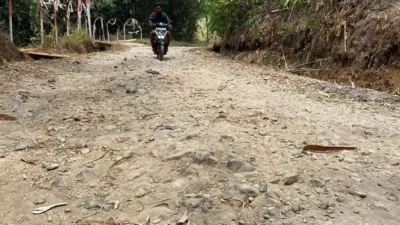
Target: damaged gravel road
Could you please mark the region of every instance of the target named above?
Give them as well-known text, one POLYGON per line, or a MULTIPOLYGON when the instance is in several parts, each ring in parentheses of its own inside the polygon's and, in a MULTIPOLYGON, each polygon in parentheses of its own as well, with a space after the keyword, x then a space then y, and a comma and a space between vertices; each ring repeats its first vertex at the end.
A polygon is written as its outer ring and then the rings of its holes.
POLYGON ((99 53, 69 60, 20 62, 7 64, 0 69, 0 113, 16 117, 16 121, 0 120, 0 224, 36 225, 51 224, 185 224, 195 225, 298 224, 374 224, 398 224, 400 211, 400 142, 399 97, 363 89, 345 87, 297 76, 268 68, 236 62, 203 50, 191 48, 172 48, 165 62, 158 62, 147 47, 132 46, 128 51, 99 53), (359 151, 325 152, 301 152, 305 144, 359 146, 359 151), (68 203, 38 214, 32 214, 34 209, 60 203, 68 203))

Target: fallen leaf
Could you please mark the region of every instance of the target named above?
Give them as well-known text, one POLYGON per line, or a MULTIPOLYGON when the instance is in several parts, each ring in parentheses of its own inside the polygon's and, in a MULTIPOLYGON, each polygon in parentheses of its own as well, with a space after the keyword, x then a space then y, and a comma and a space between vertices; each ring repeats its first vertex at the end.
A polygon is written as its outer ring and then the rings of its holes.
POLYGON ((357 147, 345 146, 331 146, 313 145, 306 145, 308 146, 304 146, 303 151, 334 151, 351 150, 358 150, 358 148, 357 147))
POLYGON ((3 114, 0 114, 0 120, 3 120, 14 121, 18 119, 16 118, 15 117, 3 114))

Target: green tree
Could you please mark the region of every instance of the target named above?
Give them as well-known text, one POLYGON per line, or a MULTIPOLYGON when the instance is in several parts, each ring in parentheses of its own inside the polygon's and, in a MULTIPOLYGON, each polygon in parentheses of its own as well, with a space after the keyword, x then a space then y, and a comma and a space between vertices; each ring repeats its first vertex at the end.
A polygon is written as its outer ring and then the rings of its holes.
MULTIPOLYGON (((33 37, 35 32, 30 21, 34 19, 30 13, 32 5, 37 4, 34 0, 26 0, 22 1, 13 1, 13 30, 14 42, 18 45, 28 45, 31 41, 31 37, 33 37)), ((3 29, 6 29, 7 33, 9 29, 8 14, 8 0, 0 0, 0 23, 3 24, 3 29)))
POLYGON ((263 5, 267 3, 276 5, 278 7, 296 7, 303 6, 311 2, 311 0, 202 0, 203 13, 209 18, 209 26, 212 31, 216 31, 219 35, 226 38, 234 31, 241 30, 239 29, 247 27, 253 28, 254 35, 257 36, 258 28, 258 16, 263 5))
POLYGON ((151 28, 148 25, 148 19, 150 15, 154 10, 153 6, 157 1, 163 3, 163 9, 168 15, 173 22, 173 37, 179 40, 190 41, 194 40, 198 26, 197 21, 202 17, 201 4, 199 0, 166 0, 162 1, 158 0, 115 0, 110 4, 98 4, 94 6, 95 10, 93 10, 95 16, 101 16, 109 19, 112 18, 118 18, 120 25, 130 18, 138 20, 146 35, 149 33, 151 28))
MULTIPOLYGON (((153 4, 160 1, 164 4, 164 10, 169 16, 173 22, 174 29, 173 34, 174 39, 179 40, 190 41, 194 40, 198 26, 197 22, 202 15, 201 4, 200 0, 96 0, 92 0, 91 15, 92 13, 92 24, 96 17, 101 16, 106 21, 112 18, 117 18, 120 29, 125 22, 131 18, 138 20, 144 32, 144 38, 150 31, 148 24, 149 15, 153 12, 153 4)), ((14 41, 18 46, 30 44, 33 41, 39 39, 40 32, 39 15, 39 0, 15 0, 13 3, 13 11, 14 41)), ((6 32, 8 29, 8 0, 0 0, 0 24, 6 32)), ((52 6, 48 6, 48 10, 44 9, 44 26, 45 34, 48 34, 53 28, 53 10, 52 6)), ((60 35, 65 34, 66 30, 66 23, 65 19, 66 15, 66 10, 59 10, 57 15, 58 31, 60 35)), ((76 14, 76 0, 73 0, 74 8, 75 9, 70 18, 72 27, 76 26, 77 15, 76 14)), ((62 4, 67 4, 68 0, 62 0, 62 4)))

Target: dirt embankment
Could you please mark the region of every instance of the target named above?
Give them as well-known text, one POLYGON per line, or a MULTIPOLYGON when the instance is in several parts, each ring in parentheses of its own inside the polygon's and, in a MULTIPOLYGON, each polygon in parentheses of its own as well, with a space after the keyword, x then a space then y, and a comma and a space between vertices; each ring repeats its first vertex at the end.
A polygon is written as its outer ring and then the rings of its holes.
POLYGON ((0 65, 8 61, 10 61, 19 60, 24 58, 24 54, 20 52, 16 46, 0 31, 0 65))
POLYGON ((279 9, 275 6, 268 4, 264 5, 259 16, 259 23, 251 29, 243 27, 237 30, 226 43, 225 49, 239 51, 235 56, 240 59, 246 59, 252 62, 265 62, 285 68, 289 71, 326 80, 349 84, 353 83, 357 86, 386 91, 398 92, 400 84, 400 2, 385 0, 333 0, 329 1, 319 0, 314 0, 307 7, 297 8, 279 9))

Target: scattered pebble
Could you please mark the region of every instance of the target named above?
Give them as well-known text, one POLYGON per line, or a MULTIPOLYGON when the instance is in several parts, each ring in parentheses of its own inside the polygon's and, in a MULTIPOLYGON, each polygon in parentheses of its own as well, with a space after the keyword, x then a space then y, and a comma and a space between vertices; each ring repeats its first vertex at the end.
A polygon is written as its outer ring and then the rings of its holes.
POLYGON ((325 210, 329 208, 330 207, 330 203, 328 202, 321 202, 319 205, 319 207, 320 209, 325 210))
POLYGON ((363 198, 367 197, 367 194, 363 192, 353 189, 349 189, 348 192, 350 194, 358 197, 363 198))
POLYGON ((186 193, 191 194, 196 194, 202 192, 204 189, 205 191, 206 186, 204 182, 203 181, 199 179, 195 179, 190 186, 186 189, 186 193))
POLYGON ((281 210, 281 213, 285 215, 292 211, 291 206, 283 206, 281 210))
POLYGON ((161 219, 157 219, 153 221, 152 220, 152 224, 158 224, 162 222, 162 220, 161 219))
POLYGON ((163 159, 163 161, 169 161, 178 160, 182 158, 191 155, 189 154, 193 154, 193 152, 191 151, 184 151, 182 152, 181 152, 168 156, 163 159))
POLYGON ((344 162, 349 163, 351 164, 356 162, 356 160, 352 158, 348 157, 345 157, 343 160, 344 162))
POLYGON ((92 170, 83 170, 83 171, 79 173, 76 177, 76 179, 77 181, 88 182, 92 180, 96 177, 96 173, 92 170))
POLYGON ((27 149, 31 149, 36 147, 36 145, 32 139, 28 138, 23 138, 25 139, 21 139, 19 143, 17 145, 15 149, 17 151, 19 151, 27 149))
POLYGON ((254 198, 255 197, 249 197, 250 207, 255 208, 261 208, 265 206, 267 202, 266 196, 265 195, 261 195, 254 198))
POLYGON ((241 172, 239 173, 246 172, 251 172, 255 170, 256 168, 249 162, 242 160, 236 159, 232 159, 227 162, 227 167, 231 170, 235 172, 241 172))
POLYGON ((221 194, 221 199, 226 200, 232 199, 233 197, 233 193, 229 191, 226 191, 221 194))
POLYGON ((147 69, 149 70, 145 70, 147 71, 145 72, 153 75, 156 75, 161 74, 159 73, 161 72, 150 69, 147 69))
POLYGON ((394 160, 390 162, 390 165, 393 166, 399 166, 400 164, 400 160, 396 159, 398 160, 394 160))
POLYGON ((138 92, 138 89, 134 86, 130 86, 125 88, 126 92, 126 94, 134 94, 138 92))
POLYGON ((63 182, 63 178, 58 176, 59 177, 54 178, 53 183, 52 181, 51 186, 56 186, 57 187, 61 186, 63 182))
POLYGON ((238 190, 242 193, 252 197, 257 196, 260 194, 259 190, 255 187, 250 185, 244 184, 238 186, 238 190))
POLYGON ((291 207, 292 211, 297 214, 300 214, 301 208, 300 204, 293 204, 291 207))
POLYGON ((196 151, 194 157, 194 162, 202 164, 200 163, 214 164, 218 162, 216 158, 214 157, 214 153, 210 152, 202 151, 196 151))
POLYGON ((44 163, 43 162, 42 167, 49 171, 51 170, 55 170, 55 169, 59 168, 59 164, 53 163, 47 164, 49 163, 44 163))
POLYGON ((146 195, 146 191, 142 188, 140 188, 137 190, 136 191, 134 195, 135 197, 140 198, 145 196, 146 195))
POLYGON ((89 153, 90 151, 90 149, 86 148, 85 148, 81 150, 81 153, 84 154, 84 155, 89 153))
POLYGON ((359 208, 355 207, 354 209, 353 207, 353 213, 358 214, 360 214, 360 212, 359 208))
POLYGON ((325 183, 325 182, 318 179, 314 179, 310 181, 312 182, 310 183, 312 183, 314 187, 323 188, 324 188, 326 184, 325 183))
POLYGON ((101 200, 94 200, 92 201, 86 201, 85 204, 85 208, 88 209, 102 209, 106 211, 108 211, 114 208, 114 205, 101 200))
POLYGON ((62 143, 66 143, 66 139, 63 137, 58 137, 58 140, 62 143))
POLYGON ((395 196, 388 196, 387 199, 391 201, 397 202, 398 200, 399 199, 395 196))
POLYGON ((336 198, 337 202, 342 203, 346 201, 346 200, 343 196, 339 196, 336 198))
POLYGON ((263 182, 257 186, 260 186, 258 188, 261 193, 267 192, 268 190, 268 183, 267 182, 263 182))
POLYGON ((263 217, 263 219, 267 220, 271 219, 271 216, 267 214, 266 213, 263 217))
POLYGON ((189 198, 185 200, 184 199, 183 205, 187 207, 193 208, 197 208, 201 206, 203 204, 204 200, 203 198, 189 198))
POLYGON ((65 208, 64 212, 67 213, 73 212, 72 211, 72 209, 70 208, 65 208))
POLYGON ((34 201, 34 204, 38 205, 46 203, 46 199, 41 197, 37 199, 34 201))
POLYGON ((287 186, 292 185, 298 182, 299 178, 299 175, 296 173, 293 173, 286 175, 284 180, 284 184, 287 186))

